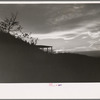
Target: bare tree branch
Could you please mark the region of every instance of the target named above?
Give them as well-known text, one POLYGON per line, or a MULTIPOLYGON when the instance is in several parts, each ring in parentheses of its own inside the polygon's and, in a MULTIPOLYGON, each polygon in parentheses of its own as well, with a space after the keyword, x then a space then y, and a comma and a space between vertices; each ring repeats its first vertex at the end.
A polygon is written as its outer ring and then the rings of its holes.
POLYGON ((15 30, 15 32, 17 28, 17 32, 20 26, 18 21, 16 21, 18 13, 13 14, 15 13, 11 13, 11 17, 10 18, 6 18, 2 21, 0 22, 0 26, 1 30, 6 31, 8 33, 15 30), (13 28, 17 27, 16 28, 16 29, 13 28))

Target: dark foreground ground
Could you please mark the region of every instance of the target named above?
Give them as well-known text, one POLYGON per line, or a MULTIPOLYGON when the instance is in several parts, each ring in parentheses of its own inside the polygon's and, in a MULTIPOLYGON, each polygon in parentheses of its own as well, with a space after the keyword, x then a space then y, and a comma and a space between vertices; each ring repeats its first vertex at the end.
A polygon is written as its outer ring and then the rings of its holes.
POLYGON ((72 54, 68 53, 62 54, 61 53, 57 54, 46 53, 38 49, 32 45, 30 45, 27 43, 26 43, 19 39, 17 39, 14 37, 6 33, 0 33, 0 82, 3 83, 21 83, 25 82, 25 83, 44 82, 100 82, 100 58, 92 57, 84 56, 86 55, 72 54))

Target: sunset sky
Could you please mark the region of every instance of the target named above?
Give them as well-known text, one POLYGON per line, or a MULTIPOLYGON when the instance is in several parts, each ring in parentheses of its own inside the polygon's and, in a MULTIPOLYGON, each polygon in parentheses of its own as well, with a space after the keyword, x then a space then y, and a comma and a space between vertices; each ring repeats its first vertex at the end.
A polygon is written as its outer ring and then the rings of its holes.
POLYGON ((15 4, 10 5, 4 4, 6 5, 1 4, 0 7, 0 20, 4 19, 5 17, 9 17, 12 11, 13 13, 18 11, 18 20, 23 27, 23 31, 32 33, 31 36, 37 38, 39 38, 38 43, 38 44, 47 45, 52 45, 55 50, 62 51, 81 51, 96 50, 100 50, 100 4, 30 4, 32 5, 28 4, 24 5, 25 4, 19 4, 13 5, 15 4))

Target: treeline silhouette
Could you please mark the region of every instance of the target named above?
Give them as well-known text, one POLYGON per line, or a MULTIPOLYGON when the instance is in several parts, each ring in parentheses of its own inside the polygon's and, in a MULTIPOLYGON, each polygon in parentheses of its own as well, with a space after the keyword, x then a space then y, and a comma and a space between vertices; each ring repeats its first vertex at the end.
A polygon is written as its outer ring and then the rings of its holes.
POLYGON ((7 82, 7 83, 11 82, 12 83, 16 82, 21 83, 26 82, 24 83, 33 82, 100 82, 100 58, 91 57, 83 55, 78 54, 66 53, 48 53, 41 50, 36 47, 36 46, 23 41, 19 38, 15 38, 14 36, 4 32, 0 32, 0 82, 3 83, 7 82))

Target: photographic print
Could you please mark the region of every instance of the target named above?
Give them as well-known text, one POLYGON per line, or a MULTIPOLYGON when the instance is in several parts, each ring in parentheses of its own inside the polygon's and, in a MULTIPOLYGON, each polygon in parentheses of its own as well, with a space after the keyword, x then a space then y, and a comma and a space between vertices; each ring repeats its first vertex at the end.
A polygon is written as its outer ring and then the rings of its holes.
POLYGON ((32 83, 57 82, 100 82, 100 4, 90 4, 82 4, 72 3, 70 4, 0 4, 0 83, 32 83))

